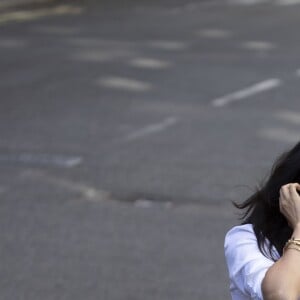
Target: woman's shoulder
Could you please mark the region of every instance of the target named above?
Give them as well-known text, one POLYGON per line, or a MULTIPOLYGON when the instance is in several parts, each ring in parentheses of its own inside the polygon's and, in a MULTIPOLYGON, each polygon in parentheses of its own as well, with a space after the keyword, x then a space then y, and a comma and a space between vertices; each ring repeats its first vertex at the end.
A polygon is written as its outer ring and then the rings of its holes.
POLYGON ((230 229, 227 232, 225 238, 226 238, 234 236, 241 236, 239 235, 248 236, 255 236, 255 234, 253 229, 253 225, 251 224, 245 224, 241 225, 238 225, 234 226, 230 229))
POLYGON ((225 237, 224 244, 225 255, 230 268, 237 269, 241 268, 242 266, 255 259, 262 257, 262 254, 258 248, 256 236, 254 232, 252 224, 243 224, 245 225, 240 225, 232 227, 227 233, 225 237))
POLYGON ((244 241, 251 241, 256 243, 256 237, 253 229, 253 225, 251 224, 245 224, 241 225, 238 225, 233 227, 229 230, 227 232, 225 236, 225 246, 228 244, 233 245, 237 243, 240 243, 244 241))
MULTIPOLYGON (((267 270, 274 262, 263 255, 258 246, 256 236, 252 224, 245 224, 232 227, 226 234, 224 246, 225 250, 225 258, 228 269, 232 294, 241 292, 245 297, 245 299, 263 299, 261 289, 261 283, 267 270)), ((236 295, 237 300, 241 298, 236 295)))
MULTIPOLYGON (((247 250, 248 255, 252 256, 255 255, 263 255, 259 249, 256 236, 252 224, 245 224, 243 225, 239 225, 235 226, 228 230, 225 236, 224 245, 226 255, 237 255, 237 253, 242 253, 243 256, 245 256, 247 250)), ((274 246, 272 246, 271 249, 272 255, 277 259, 281 258, 278 252, 274 246)), ((263 244, 263 249, 269 249, 270 242, 267 238, 263 244)))

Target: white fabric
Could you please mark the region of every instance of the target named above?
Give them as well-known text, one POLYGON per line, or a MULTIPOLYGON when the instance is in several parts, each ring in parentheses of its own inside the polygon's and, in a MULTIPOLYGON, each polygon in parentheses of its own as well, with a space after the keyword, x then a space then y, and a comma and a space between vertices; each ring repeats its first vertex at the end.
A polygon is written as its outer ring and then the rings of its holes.
MULTIPOLYGON (((263 279, 268 268, 273 265, 274 261, 265 257, 260 251, 257 245, 257 240, 253 230, 252 224, 242 225, 236 226, 229 230, 226 235, 224 244, 225 256, 230 278, 230 291, 232 300, 249 300, 253 299, 258 300, 263 300, 261 285, 263 279)), ((279 254, 273 246, 272 250, 276 258, 279 259, 279 254)))

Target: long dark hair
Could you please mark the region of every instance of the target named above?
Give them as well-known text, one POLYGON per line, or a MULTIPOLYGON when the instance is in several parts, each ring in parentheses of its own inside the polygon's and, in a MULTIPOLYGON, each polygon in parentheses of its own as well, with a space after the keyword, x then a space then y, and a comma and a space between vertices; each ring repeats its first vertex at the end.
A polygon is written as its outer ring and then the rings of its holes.
POLYGON ((273 245, 282 257, 283 252, 283 248, 286 242, 292 235, 292 228, 290 228, 286 219, 280 212, 279 205, 280 190, 281 186, 289 183, 300 182, 300 141, 291 149, 284 152, 276 158, 269 175, 258 184, 253 195, 241 203, 232 202, 235 207, 243 210, 241 219, 243 224, 252 224, 256 236, 259 249, 264 255, 276 261, 276 258, 272 250, 273 245), (266 240, 270 242, 268 247, 264 247, 266 240))

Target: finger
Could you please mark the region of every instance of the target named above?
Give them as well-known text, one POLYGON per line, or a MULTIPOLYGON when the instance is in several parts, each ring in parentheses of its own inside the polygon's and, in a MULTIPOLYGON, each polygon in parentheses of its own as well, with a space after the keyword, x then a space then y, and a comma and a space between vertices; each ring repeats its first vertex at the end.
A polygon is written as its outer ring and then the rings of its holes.
POLYGON ((294 185, 300 187, 300 183, 298 182, 294 182, 292 183, 287 184, 290 185, 294 185))
POLYGON ((296 199, 300 198, 298 193, 296 189, 296 184, 291 184, 289 189, 290 191, 290 195, 295 199, 296 199))
POLYGON ((281 187, 282 197, 285 198, 289 198, 290 193, 289 190, 289 184, 288 184, 286 185, 285 185, 281 187))
POLYGON ((280 197, 281 197, 285 196, 283 194, 283 190, 284 189, 280 188, 279 193, 280 193, 280 197))
POLYGON ((296 188, 297 183, 289 183, 287 187, 289 192, 290 194, 292 190, 296 188))

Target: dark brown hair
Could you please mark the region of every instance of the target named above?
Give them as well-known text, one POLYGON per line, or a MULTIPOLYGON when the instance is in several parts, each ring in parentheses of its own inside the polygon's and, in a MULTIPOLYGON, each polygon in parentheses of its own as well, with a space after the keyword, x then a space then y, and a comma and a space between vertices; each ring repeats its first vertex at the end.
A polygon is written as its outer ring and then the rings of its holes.
POLYGON ((243 210, 241 219, 243 224, 252 224, 257 240, 259 249, 265 256, 270 258, 275 261, 276 259, 271 250, 273 245, 275 247, 280 255, 281 256, 283 252, 283 247, 292 234, 292 228, 290 228, 285 217, 280 213, 279 204, 280 190, 281 186, 289 183, 300 182, 300 141, 293 148, 281 154, 275 161, 269 175, 266 180, 262 180, 257 186, 253 195, 252 195, 242 203, 233 202, 234 206, 239 209, 243 210), (270 242, 269 247, 264 247, 266 240, 270 242))

